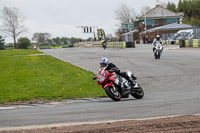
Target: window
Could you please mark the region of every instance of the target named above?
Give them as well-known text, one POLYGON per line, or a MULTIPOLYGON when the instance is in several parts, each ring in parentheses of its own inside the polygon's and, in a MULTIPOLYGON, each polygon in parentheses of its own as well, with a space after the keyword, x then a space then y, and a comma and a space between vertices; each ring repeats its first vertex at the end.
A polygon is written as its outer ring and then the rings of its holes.
POLYGON ((155 23, 153 24, 158 25, 158 20, 155 20, 155 23))
POLYGON ((176 18, 169 18, 164 20, 164 24, 168 24, 175 23, 179 20, 176 18))
POLYGON ((148 19, 147 18, 146 22, 148 26, 154 25, 154 20, 148 19))
POLYGON ((167 21, 167 19, 165 19, 164 22, 165 25, 168 24, 167 21))
POLYGON ((146 22, 148 26, 158 25, 158 20, 151 19, 147 19, 146 22))
POLYGON ((171 18, 167 19, 167 24, 176 23, 177 22, 177 18, 171 18))

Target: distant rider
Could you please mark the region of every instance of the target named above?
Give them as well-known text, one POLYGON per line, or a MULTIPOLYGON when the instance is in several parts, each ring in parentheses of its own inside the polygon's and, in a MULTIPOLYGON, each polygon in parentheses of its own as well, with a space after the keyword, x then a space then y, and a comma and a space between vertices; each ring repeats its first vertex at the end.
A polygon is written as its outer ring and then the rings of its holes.
MULTIPOLYGON (((155 48, 158 44, 162 46, 162 50, 163 50, 163 44, 162 40, 159 35, 156 35, 156 37, 153 41, 152 46, 153 44, 153 52, 154 52, 156 48, 155 48)), ((161 51, 161 52, 162 52, 163 51, 161 51)))
POLYGON ((105 40, 101 40, 102 45, 105 50, 106 47, 106 41, 105 40))

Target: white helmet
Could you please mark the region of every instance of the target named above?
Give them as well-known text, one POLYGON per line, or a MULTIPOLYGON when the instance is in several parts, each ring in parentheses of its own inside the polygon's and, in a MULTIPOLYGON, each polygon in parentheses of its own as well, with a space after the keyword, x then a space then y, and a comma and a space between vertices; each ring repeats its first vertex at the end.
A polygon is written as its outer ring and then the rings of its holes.
POLYGON ((160 35, 156 35, 157 40, 159 41, 160 39, 160 35))
POLYGON ((108 65, 109 64, 109 60, 107 58, 103 57, 102 59, 101 57, 100 66, 103 67, 104 67, 108 65))

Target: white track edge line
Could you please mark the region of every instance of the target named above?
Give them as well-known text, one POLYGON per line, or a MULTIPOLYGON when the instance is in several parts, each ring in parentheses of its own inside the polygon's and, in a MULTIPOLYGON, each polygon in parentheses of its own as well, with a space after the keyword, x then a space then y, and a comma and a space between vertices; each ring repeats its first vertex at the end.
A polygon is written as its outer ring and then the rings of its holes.
POLYGON ((152 117, 144 118, 132 119, 128 119, 114 120, 110 120, 96 121, 86 122, 82 122, 66 123, 59 123, 55 124, 41 125, 24 126, 14 127, 8 127, 0 128, 0 131, 5 131, 20 130, 31 130, 35 129, 50 128, 57 127, 72 126, 87 124, 93 124, 108 123, 119 122, 133 120, 151 120, 155 119, 168 118, 177 117, 191 115, 193 116, 200 115, 200 114, 186 114, 184 115, 172 115, 168 116, 152 117))

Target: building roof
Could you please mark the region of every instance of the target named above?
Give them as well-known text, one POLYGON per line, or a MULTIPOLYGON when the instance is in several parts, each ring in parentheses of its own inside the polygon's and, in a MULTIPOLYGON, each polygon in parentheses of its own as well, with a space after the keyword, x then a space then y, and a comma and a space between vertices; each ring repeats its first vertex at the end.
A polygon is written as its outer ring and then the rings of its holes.
POLYGON ((140 19, 144 19, 144 17, 151 18, 158 18, 163 17, 161 18, 170 17, 178 17, 179 18, 183 16, 183 13, 176 13, 169 10, 159 5, 156 6, 156 7, 147 12, 143 15, 138 18, 140 19))
POLYGON ((156 31, 171 30, 176 30, 189 29, 193 28, 191 25, 185 24, 171 23, 173 24, 170 24, 158 27, 153 28, 140 33, 141 34, 143 34, 156 31))

